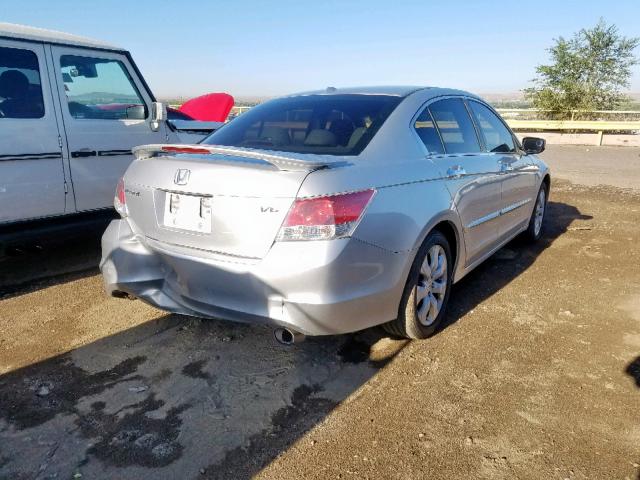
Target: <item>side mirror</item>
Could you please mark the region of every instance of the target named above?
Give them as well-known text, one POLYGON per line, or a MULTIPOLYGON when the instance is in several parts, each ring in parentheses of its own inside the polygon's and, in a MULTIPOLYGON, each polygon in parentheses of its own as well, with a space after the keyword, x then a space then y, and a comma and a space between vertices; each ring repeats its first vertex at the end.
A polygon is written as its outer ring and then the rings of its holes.
POLYGON ((145 120, 147 112, 145 105, 131 105, 126 108, 126 119, 145 120))
POLYGON ((167 113, 166 106, 161 102, 152 102, 150 127, 152 131, 158 131, 161 122, 165 121, 167 118, 167 113))
POLYGON ((522 140, 522 144, 524 151, 528 154, 539 154, 545 150, 546 142, 543 138, 529 137, 524 137, 522 140))

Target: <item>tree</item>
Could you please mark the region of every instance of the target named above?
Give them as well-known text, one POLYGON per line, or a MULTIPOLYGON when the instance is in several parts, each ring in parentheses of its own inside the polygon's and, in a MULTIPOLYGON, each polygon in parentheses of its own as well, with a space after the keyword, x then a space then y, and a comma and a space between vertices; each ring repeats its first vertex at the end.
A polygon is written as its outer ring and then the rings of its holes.
POLYGON ((525 95, 537 109, 550 111, 554 118, 567 118, 571 116, 570 110, 612 110, 628 99, 622 91, 628 88, 632 67, 639 63, 633 52, 640 43, 640 38, 628 38, 620 35, 616 26, 608 24, 601 18, 599 23, 591 29, 582 29, 569 40, 562 37, 555 39, 555 45, 550 48, 551 60, 550 65, 540 65, 536 68, 537 76, 533 81, 533 87, 525 89, 525 95))

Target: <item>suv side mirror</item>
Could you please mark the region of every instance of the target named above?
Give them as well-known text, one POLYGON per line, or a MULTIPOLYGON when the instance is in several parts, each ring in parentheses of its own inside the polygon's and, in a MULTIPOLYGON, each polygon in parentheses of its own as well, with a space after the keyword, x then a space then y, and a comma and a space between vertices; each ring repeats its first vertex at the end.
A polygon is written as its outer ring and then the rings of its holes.
POLYGON ((152 131, 156 131, 159 129, 160 123, 167 119, 167 115, 166 106, 161 102, 152 102, 150 127, 152 131))
POLYGON ((528 154, 539 154, 545 150, 546 142, 543 138, 529 137, 524 137, 522 140, 522 144, 524 151, 528 154))

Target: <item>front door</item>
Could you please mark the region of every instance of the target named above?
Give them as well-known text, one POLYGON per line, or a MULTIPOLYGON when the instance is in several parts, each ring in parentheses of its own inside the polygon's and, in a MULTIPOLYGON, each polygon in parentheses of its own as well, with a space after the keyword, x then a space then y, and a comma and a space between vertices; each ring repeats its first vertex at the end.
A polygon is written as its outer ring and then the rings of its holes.
POLYGON ((0 223, 57 215, 65 213, 65 183, 61 145, 46 60, 44 47, 40 44, 0 39, 0 223))
POLYGON ((509 238, 527 225, 536 197, 536 170, 527 157, 517 148, 513 134, 496 114, 487 106, 475 100, 468 100, 467 103, 483 140, 486 150, 500 170, 502 177, 501 187, 502 193, 501 212, 498 224, 498 235, 501 240, 509 238))
POLYGON ((104 51, 64 47, 51 47, 66 135, 76 211, 83 211, 108 207, 112 205, 117 182, 133 159, 130 149, 141 144, 164 143, 163 131, 153 132, 149 127, 151 99, 125 55, 104 51))
POLYGON ((432 159, 439 168, 442 178, 444 178, 461 221, 466 249, 466 264, 470 265, 480 259, 496 245, 498 233, 497 222, 500 214, 501 196, 501 179, 500 170, 493 157, 482 151, 477 134, 464 102, 461 98, 452 97, 435 101, 428 106, 416 123, 418 133, 430 152, 434 152, 432 159), (433 119, 437 128, 437 135, 421 132, 417 127, 428 128, 433 119))

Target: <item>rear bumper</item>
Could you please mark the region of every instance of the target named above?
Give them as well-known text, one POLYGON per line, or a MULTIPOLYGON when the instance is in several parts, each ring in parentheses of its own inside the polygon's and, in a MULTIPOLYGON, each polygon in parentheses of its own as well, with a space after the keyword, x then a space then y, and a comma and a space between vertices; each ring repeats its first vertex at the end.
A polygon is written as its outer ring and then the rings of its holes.
POLYGON ((411 261, 410 253, 396 253, 353 239, 322 241, 275 243, 263 259, 249 263, 243 260, 161 243, 134 234, 126 220, 113 220, 102 237, 102 258, 100 266, 108 294, 126 292, 164 310, 189 315, 245 322, 256 322, 288 327, 308 335, 340 334, 363 329, 395 318, 411 261))

